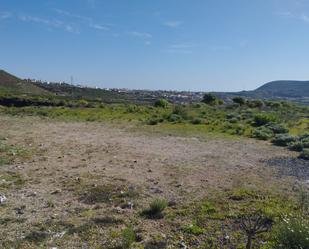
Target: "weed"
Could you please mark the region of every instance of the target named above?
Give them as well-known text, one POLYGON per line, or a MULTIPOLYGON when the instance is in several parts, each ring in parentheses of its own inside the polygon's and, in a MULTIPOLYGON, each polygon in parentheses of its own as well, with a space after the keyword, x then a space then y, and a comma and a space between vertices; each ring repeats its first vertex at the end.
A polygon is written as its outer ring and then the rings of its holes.
POLYGON ((166 200, 162 199, 155 199, 150 203, 149 208, 145 209, 142 213, 144 215, 149 218, 154 218, 152 219, 161 218, 163 217, 163 213, 162 213, 167 206, 168 204, 166 200))

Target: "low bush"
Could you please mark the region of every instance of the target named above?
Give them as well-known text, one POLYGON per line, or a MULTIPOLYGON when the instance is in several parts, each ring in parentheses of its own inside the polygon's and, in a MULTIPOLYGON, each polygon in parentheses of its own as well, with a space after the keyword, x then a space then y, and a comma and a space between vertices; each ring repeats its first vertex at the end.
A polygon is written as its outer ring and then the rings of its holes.
POLYGON ((299 137, 299 138, 302 143, 304 148, 309 148, 309 138, 308 134, 306 134, 299 137))
POLYGON ((241 106, 245 104, 246 102, 246 100, 244 98, 240 97, 235 97, 231 100, 233 100, 233 102, 239 104, 241 106))
POLYGON ((180 115, 176 114, 172 114, 168 117, 168 121, 171 122, 176 123, 180 123, 183 119, 180 115))
POLYGON ((288 144, 288 148, 293 151, 296 151, 301 152, 303 149, 303 145, 301 141, 294 141, 296 142, 292 142, 288 144))
POLYGON ((195 125, 202 124, 203 120, 200 118, 193 118, 195 119, 191 120, 191 123, 195 125))
POLYGON ((273 137, 274 135, 273 131, 268 128, 264 126, 258 128, 253 131, 252 137, 262 140, 267 140, 273 137))
POLYGON ((151 119, 147 121, 147 124, 150 125, 156 125, 160 122, 156 119, 151 119))
POLYGON ((287 145, 293 142, 297 141, 297 137, 287 134, 279 134, 277 135, 276 135, 274 139, 273 138, 272 143, 278 146, 289 146, 287 145))
POLYGON ((187 119, 188 117, 188 113, 185 107, 186 106, 178 105, 174 107, 172 114, 174 114, 178 115, 183 119, 187 119))
POLYGON ((274 123, 270 123, 266 125, 267 128, 271 130, 276 134, 281 134, 288 133, 289 131, 289 129, 284 126, 285 125, 274 123))
POLYGON ((274 115, 271 114, 261 113, 254 116, 254 125, 258 126, 262 126, 270 123, 275 121, 275 119, 274 115))
POLYGON ((247 100, 247 101, 246 103, 248 107, 253 108, 260 108, 264 106, 264 102, 261 100, 247 100))

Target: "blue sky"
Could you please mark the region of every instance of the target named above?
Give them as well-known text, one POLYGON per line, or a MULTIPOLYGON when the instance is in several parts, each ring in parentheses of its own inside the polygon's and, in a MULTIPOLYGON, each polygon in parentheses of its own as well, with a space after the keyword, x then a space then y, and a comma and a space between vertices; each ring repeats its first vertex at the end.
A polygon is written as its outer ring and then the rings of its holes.
POLYGON ((69 81, 72 74, 75 82, 93 86, 144 89, 165 89, 219 91, 232 91, 253 89, 265 82, 281 79, 309 80, 309 0, 303 0, 89 0, 48 0, 44 1, 32 0, 23 1, 17 0, 0 0, 0 67, 21 77, 27 77, 51 81, 69 81))

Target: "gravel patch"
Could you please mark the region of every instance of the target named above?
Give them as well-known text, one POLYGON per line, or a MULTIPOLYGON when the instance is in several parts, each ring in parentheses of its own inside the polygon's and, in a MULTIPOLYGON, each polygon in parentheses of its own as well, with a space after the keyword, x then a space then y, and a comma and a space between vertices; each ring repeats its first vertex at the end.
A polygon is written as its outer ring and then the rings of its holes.
POLYGON ((278 173, 279 177, 290 176, 296 177, 297 179, 302 180, 309 180, 309 161, 291 157, 276 157, 265 161, 268 165, 277 167, 278 169, 278 173))

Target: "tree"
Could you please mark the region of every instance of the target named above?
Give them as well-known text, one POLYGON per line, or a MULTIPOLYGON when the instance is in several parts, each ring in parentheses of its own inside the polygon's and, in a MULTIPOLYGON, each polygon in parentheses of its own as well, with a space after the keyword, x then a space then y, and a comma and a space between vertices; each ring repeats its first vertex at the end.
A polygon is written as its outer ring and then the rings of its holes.
POLYGON ((246 233, 247 239, 246 249, 251 249, 252 247, 252 242, 256 235, 263 233, 268 232, 272 226, 273 222, 272 220, 261 213, 255 213, 257 214, 248 215, 241 217, 240 224, 241 229, 246 233))
POLYGON ((217 97, 212 94, 208 93, 206 93, 203 98, 202 102, 203 102, 210 105, 215 105, 217 102, 217 97))
POLYGON ((233 102, 239 104, 241 106, 245 104, 246 102, 244 98, 240 97, 235 97, 231 100, 233 100, 233 102))
POLYGON ((163 99, 159 99, 155 101, 154 105, 155 107, 166 108, 168 106, 169 102, 167 100, 163 99))

